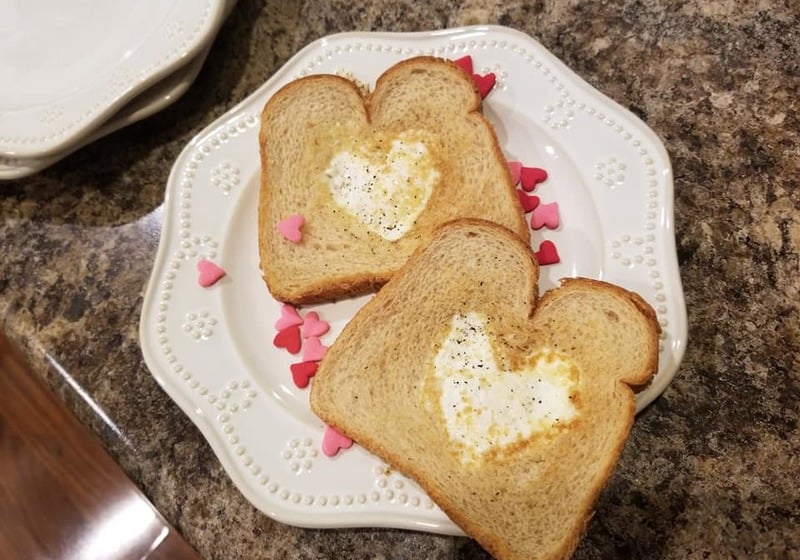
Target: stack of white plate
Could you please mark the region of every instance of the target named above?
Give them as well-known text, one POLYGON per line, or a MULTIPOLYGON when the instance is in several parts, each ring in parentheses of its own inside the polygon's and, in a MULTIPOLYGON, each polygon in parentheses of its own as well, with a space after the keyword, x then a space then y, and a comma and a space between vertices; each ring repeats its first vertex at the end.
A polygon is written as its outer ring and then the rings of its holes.
POLYGON ((33 174, 53 164, 79 148, 120 128, 140 120, 170 105, 188 89, 199 72, 219 28, 236 0, 82 0, 75 2, 56 0, 19 0, 0 4, 0 179, 16 179, 33 174))

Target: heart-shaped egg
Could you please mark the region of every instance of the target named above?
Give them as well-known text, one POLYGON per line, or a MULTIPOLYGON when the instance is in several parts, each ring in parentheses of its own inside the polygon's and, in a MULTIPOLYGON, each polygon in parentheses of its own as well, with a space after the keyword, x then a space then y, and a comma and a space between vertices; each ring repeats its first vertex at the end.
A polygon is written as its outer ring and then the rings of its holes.
POLYGON ((379 137, 370 141, 353 142, 351 146, 335 153, 325 171, 328 186, 335 202, 350 213, 372 231, 390 242, 399 239, 410 230, 426 205, 440 176, 430 149, 424 140, 425 134, 421 131, 405 131, 393 138, 379 137))
POLYGON ((577 395, 578 370, 569 358, 548 349, 542 349, 526 357, 514 370, 497 360, 486 317, 476 312, 453 315, 450 328, 434 360, 433 376, 429 379, 430 395, 437 400, 450 438, 460 449, 462 463, 476 460, 489 451, 499 452, 529 438, 534 434, 544 434, 568 425, 577 413, 575 402, 577 395))

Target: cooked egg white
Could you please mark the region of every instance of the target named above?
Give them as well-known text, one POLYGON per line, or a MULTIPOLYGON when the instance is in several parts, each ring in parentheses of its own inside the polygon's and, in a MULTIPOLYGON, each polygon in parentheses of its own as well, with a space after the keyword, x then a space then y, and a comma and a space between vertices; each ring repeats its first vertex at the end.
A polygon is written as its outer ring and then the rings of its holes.
POLYGON ((400 239, 414 226, 415 222, 426 206, 440 175, 435 165, 435 160, 420 132, 407 131, 392 139, 357 143, 335 153, 324 172, 328 186, 335 202, 354 216, 371 230, 389 241, 400 239))
POLYGON ((450 330, 434 360, 434 378, 441 410, 449 436, 461 451, 461 459, 465 462, 474 461, 491 450, 499 450, 528 439, 535 434, 551 430, 572 420, 577 414, 574 398, 577 387, 577 368, 566 358, 550 350, 543 350, 525 362, 529 365, 518 371, 503 370, 498 364, 494 356, 485 318, 480 314, 472 312, 453 316, 450 330))

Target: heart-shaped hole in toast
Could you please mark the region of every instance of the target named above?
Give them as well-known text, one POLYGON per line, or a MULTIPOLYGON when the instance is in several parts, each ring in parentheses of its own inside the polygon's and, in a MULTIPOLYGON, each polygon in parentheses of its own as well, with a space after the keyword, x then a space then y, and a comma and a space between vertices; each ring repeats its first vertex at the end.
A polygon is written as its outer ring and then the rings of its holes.
POLYGON ((425 379, 429 401, 443 418, 451 441, 457 445, 461 460, 465 462, 480 460, 485 453, 501 454, 535 435, 553 434, 567 427, 578 414, 577 402, 578 369, 569 357, 547 348, 540 348, 535 353, 521 356, 498 356, 497 342, 490 329, 486 316, 475 312, 455 314, 434 359, 432 375, 425 379))
POLYGON ((422 130, 406 130, 393 137, 386 134, 363 134, 349 139, 348 145, 338 147, 324 172, 328 187, 335 203, 348 212, 371 231, 388 241, 396 241, 408 233, 415 224, 417 219, 426 207, 433 191, 441 176, 433 149, 436 138, 422 130))
POLYGON ((530 234, 492 124, 481 114, 481 98, 470 75, 451 61, 427 55, 404 60, 388 69, 377 79, 373 92, 364 94, 352 81, 333 75, 312 75, 290 82, 271 97, 261 114, 261 186, 259 198, 259 245, 262 274, 274 298, 299 305, 370 292, 387 281, 405 262, 416 247, 431 237, 437 227, 451 220, 468 217, 485 219, 502 225, 526 240, 530 234), (292 214, 305 216, 301 243, 288 243, 275 229, 279 221, 292 214))
POLYGON ((657 370, 659 330, 655 312, 641 297, 618 286, 591 279, 564 279, 560 286, 538 297, 538 263, 528 244, 496 224, 478 220, 458 220, 441 227, 434 238, 411 257, 405 267, 384 286, 344 328, 324 356, 311 389, 311 408, 321 419, 420 484, 451 519, 498 558, 566 557, 577 543, 602 488, 615 467, 636 413, 633 387, 647 383, 657 370))

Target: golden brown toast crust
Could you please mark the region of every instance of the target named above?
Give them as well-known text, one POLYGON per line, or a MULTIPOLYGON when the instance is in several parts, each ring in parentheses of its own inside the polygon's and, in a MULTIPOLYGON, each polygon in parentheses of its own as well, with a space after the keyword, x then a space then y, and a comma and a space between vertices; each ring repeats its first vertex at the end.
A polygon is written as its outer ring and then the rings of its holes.
POLYGON ((366 97, 352 81, 333 75, 312 75, 290 82, 273 95, 262 110, 260 135, 261 182, 258 209, 260 266, 265 282, 275 298, 296 304, 317 303, 372 292, 386 282, 402 265, 416 246, 427 241, 438 224, 461 217, 486 218, 503 224, 526 241, 530 233, 493 126, 481 113, 481 98, 471 77, 453 61, 421 55, 398 63, 379 76, 374 91, 366 97), (310 170, 311 165, 322 165, 332 154, 323 148, 316 161, 314 151, 303 152, 318 141, 317 130, 343 123, 368 134, 377 129, 394 134, 407 128, 421 129, 436 137, 441 179, 415 226, 403 239, 389 243, 338 212, 329 194, 315 192, 309 184, 318 183, 321 170, 310 170), (303 240, 295 245, 284 240, 277 230, 277 222, 297 212, 306 218, 303 240), (414 79, 430 88, 430 95, 417 95, 402 88, 414 79), (483 170, 479 176, 466 172, 467 164, 483 170), (315 111, 306 108, 315 102, 321 108, 315 111))
POLYGON ((659 328, 652 310, 640 296, 607 282, 580 278, 564 280, 560 286, 537 299, 538 267, 529 247, 505 228, 479 220, 458 220, 441 226, 430 243, 420 247, 398 273, 353 318, 328 351, 312 383, 311 408, 319 417, 406 475, 414 479, 456 524, 498 559, 565 558, 571 554, 585 530, 595 504, 622 451, 635 414, 635 397, 630 385, 646 383, 657 369, 659 328), (422 387, 430 371, 440 337, 450 315, 476 310, 510 326, 514 342, 551 348, 571 358, 579 369, 579 417, 566 428, 545 437, 537 436, 507 453, 491 457, 476 465, 459 463, 441 419, 427 407, 422 387))

